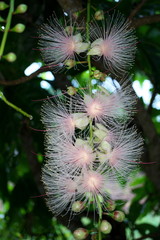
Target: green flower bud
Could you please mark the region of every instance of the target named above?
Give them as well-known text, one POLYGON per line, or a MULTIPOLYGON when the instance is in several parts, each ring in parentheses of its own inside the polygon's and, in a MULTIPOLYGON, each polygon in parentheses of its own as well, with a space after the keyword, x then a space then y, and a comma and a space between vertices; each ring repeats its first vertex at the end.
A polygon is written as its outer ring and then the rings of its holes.
POLYGON ((101 81, 105 81, 106 80, 106 76, 108 76, 104 73, 102 73, 100 79, 101 81))
POLYGON ((104 14, 102 10, 97 10, 99 11, 96 11, 94 16, 96 20, 103 20, 104 18, 104 14))
POLYGON ((69 69, 70 69, 76 65, 76 64, 75 60, 71 59, 69 59, 65 61, 64 64, 68 70, 69 69))
POLYGON ((67 93, 71 96, 75 95, 77 91, 77 89, 71 86, 67 87, 67 93))
POLYGON ((83 210, 84 209, 84 205, 82 201, 75 201, 72 205, 72 211, 77 213, 83 210))
POLYGON ((21 14, 26 12, 28 8, 29 7, 25 4, 21 4, 19 5, 18 5, 14 13, 15 14, 21 14))
POLYGON ((79 240, 83 240, 86 239, 87 235, 88 237, 88 231, 86 229, 82 228, 80 228, 76 229, 73 233, 73 234, 75 238, 75 239, 79 240))
POLYGON ((11 30, 12 32, 21 33, 25 30, 25 25, 20 23, 16 24, 11 30))
POLYGON ((110 210, 111 212, 115 210, 116 206, 115 202, 112 200, 108 200, 105 205, 105 206, 109 212, 110 210))
POLYGON ((123 222, 125 218, 125 214, 121 211, 115 211, 113 214, 112 218, 116 221, 119 222, 123 222))
POLYGON ((14 62, 17 58, 15 53, 11 52, 3 56, 4 60, 5 59, 9 62, 14 62))
POLYGON ((106 220, 102 220, 101 224, 100 225, 100 231, 105 234, 109 234, 111 232, 112 228, 111 224, 106 220))
POLYGON ((97 79, 101 79, 100 78, 102 74, 103 73, 98 70, 95 70, 93 73, 93 77, 97 79))
POLYGON ((0 1, 0 11, 2 11, 9 7, 9 5, 2 1, 0 1))
POLYGON ((66 25, 65 30, 68 35, 72 35, 73 33, 74 28, 71 26, 67 26, 66 25))

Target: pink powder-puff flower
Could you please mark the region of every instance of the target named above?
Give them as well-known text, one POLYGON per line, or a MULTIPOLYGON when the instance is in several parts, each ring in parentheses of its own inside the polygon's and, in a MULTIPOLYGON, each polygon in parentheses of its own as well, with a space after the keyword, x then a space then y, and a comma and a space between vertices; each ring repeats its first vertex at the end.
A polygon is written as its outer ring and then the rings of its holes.
POLYGON ((60 69, 65 66, 64 65, 68 66, 68 61, 73 60, 75 60, 76 55, 86 51, 89 47, 89 43, 87 43, 83 42, 82 36, 80 32, 76 31, 76 23, 69 22, 71 24, 65 27, 54 17, 51 17, 48 22, 48 23, 43 25, 40 30, 39 39, 40 37, 39 44, 40 50, 43 58, 46 64, 48 64, 55 69, 55 71, 60 69))
POLYGON ((103 23, 102 21, 102 26, 100 26, 96 23, 91 25, 91 39, 92 43, 88 55, 97 56, 98 59, 102 57, 103 59, 104 65, 108 71, 116 75, 123 73, 132 66, 135 54, 136 48, 136 39, 133 28, 132 30, 129 20, 126 20, 121 13, 118 12, 118 14, 114 13, 112 16, 108 15, 103 23))
POLYGON ((118 172, 118 175, 126 179, 133 170, 137 169, 137 162, 141 156, 142 150, 143 141, 142 138, 137 132, 133 126, 131 129, 129 129, 117 128, 117 132, 118 133, 114 132, 114 139, 115 139, 112 143, 108 143, 105 138, 100 142, 99 147, 99 152, 102 154, 99 154, 100 160, 101 162, 105 163, 106 168, 107 170, 109 165, 109 167, 111 172, 116 175, 118 172))
POLYGON ((55 100, 55 103, 54 103, 50 101, 46 101, 42 108, 42 112, 41 113, 42 117, 42 121, 45 126, 48 130, 49 131, 54 132, 54 135, 64 135, 69 137, 73 136, 76 128, 83 130, 89 123, 89 118, 83 113, 72 113, 73 111, 72 107, 73 104, 71 98, 69 102, 68 102, 67 98, 63 97, 63 99, 59 98, 55 100))
POLYGON ((70 209, 73 202, 75 202, 76 198, 76 193, 78 186, 78 179, 74 178, 74 176, 70 176, 70 174, 66 171, 65 166, 63 169, 62 166, 58 169, 57 165, 50 162, 49 162, 45 164, 45 165, 42 172, 42 181, 43 181, 46 192, 47 197, 46 198, 47 204, 49 208, 53 213, 57 215, 61 213, 68 208, 69 209, 70 209))
POLYGON ((86 170, 88 169, 86 169, 81 172, 81 175, 79 180, 79 184, 78 191, 80 195, 80 197, 82 193, 82 198, 86 206, 89 207, 91 203, 95 209, 99 210, 98 207, 99 203, 100 204, 102 208, 104 204, 105 204, 106 200, 110 198, 109 191, 110 188, 112 188, 112 185, 115 184, 115 177, 108 171, 104 170, 104 168, 103 164, 101 164, 96 168, 86 170))
POLYGON ((86 115, 97 122, 103 123, 107 123, 105 122, 115 119, 113 120, 125 121, 133 114, 135 106, 135 97, 133 96, 131 88, 128 86, 126 87, 118 90, 112 93, 108 93, 105 89, 101 87, 101 89, 99 90, 94 94, 92 96, 88 94, 84 94, 84 98, 79 105, 79 111, 86 112, 86 115))
POLYGON ((86 168, 91 165, 92 165, 96 157, 96 155, 93 151, 92 147, 90 146, 86 140, 79 139, 76 139, 75 143, 70 139, 65 138, 63 139, 57 138, 55 139, 50 139, 47 151, 47 156, 48 156, 50 160, 54 161, 55 164, 59 166, 65 166, 71 174, 73 174, 78 175, 81 170, 86 168))

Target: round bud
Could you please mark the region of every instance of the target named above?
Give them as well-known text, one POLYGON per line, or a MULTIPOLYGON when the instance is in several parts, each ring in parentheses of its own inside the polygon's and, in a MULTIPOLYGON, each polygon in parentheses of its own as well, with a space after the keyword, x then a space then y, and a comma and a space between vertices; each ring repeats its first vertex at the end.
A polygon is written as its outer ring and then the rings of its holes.
POLYGON ((100 81, 101 79, 101 81, 105 81, 106 80, 106 76, 108 76, 104 73, 101 73, 100 81))
POLYGON ((109 212, 110 210, 111 212, 115 210, 116 206, 115 202, 112 200, 108 200, 105 205, 105 206, 109 212))
POLYGON ((100 231, 105 234, 109 234, 111 232, 112 228, 111 224, 106 220, 102 220, 101 224, 100 225, 100 231))
POLYGON ((77 91, 77 89, 71 86, 67 87, 67 93, 71 96, 75 95, 77 91))
POLYGON ((15 14, 21 14, 26 12, 28 7, 26 4, 22 4, 18 5, 14 13, 15 14))
POLYGON ((77 213, 81 211, 83 211, 81 210, 85 207, 84 206, 83 202, 79 201, 75 201, 72 205, 72 211, 77 213))
POLYGON ((76 240, 82 240, 86 239, 86 238, 88 235, 88 231, 86 229, 82 228, 80 228, 76 229, 73 233, 73 234, 76 240))
POLYGON ((125 214, 121 211, 115 211, 113 214, 112 218, 116 221, 119 222, 123 222, 125 218, 125 214))
POLYGON ((9 62, 14 62, 16 59, 17 58, 15 53, 11 52, 7 54, 2 57, 7 60, 9 62))
POLYGON ((98 10, 100 11, 96 11, 94 16, 96 20, 103 20, 104 18, 104 14, 102 10, 98 10))
POLYGON ((76 63, 73 59, 69 59, 64 62, 64 63, 67 69, 70 69, 76 65, 76 63))
POLYGON ((66 25, 65 30, 68 35, 72 35, 73 33, 74 28, 71 26, 67 26, 66 25))
POLYGON ((21 33, 25 30, 25 25, 20 23, 16 24, 11 30, 12 32, 21 33))
POLYGON ((95 70, 93 73, 93 77, 97 79, 101 79, 100 78, 102 74, 99 70, 95 70))
POLYGON ((2 11, 9 7, 9 5, 2 1, 0 1, 0 11, 2 11))

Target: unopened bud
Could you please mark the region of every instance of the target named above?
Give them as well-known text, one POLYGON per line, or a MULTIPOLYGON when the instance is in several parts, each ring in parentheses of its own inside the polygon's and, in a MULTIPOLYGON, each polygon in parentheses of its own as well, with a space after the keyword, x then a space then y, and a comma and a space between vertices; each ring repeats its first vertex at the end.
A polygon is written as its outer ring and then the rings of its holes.
POLYGON ((88 231, 86 229, 82 228, 80 228, 76 229, 73 233, 73 234, 75 238, 75 239, 79 240, 83 240, 87 238, 88 234, 88 231))
POLYGON ((72 211, 77 213, 83 210, 84 209, 84 205, 82 201, 75 201, 72 205, 72 211))
POLYGON ((108 200, 105 205, 105 206, 109 212, 110 210, 111 212, 115 210, 116 206, 115 202, 112 200, 108 200))
POLYGON ((64 63, 67 69, 70 69, 76 65, 76 61, 72 59, 69 59, 64 62, 64 63))
POLYGON ((28 7, 26 4, 22 4, 18 5, 14 13, 15 14, 21 14, 26 12, 28 7))
POLYGON ((101 81, 105 81, 107 76, 107 74, 103 73, 101 73, 100 81, 101 79, 101 81))
POLYGON ((66 25, 65 30, 68 35, 72 35, 73 33, 73 27, 71 26, 67 26, 66 25))
POLYGON ((16 24, 11 30, 12 32, 21 33, 25 30, 25 25, 20 23, 16 24))
POLYGON ((0 11, 2 11, 9 7, 9 5, 2 1, 0 1, 0 11))
POLYGON ((77 91, 77 89, 71 86, 70 85, 67 89, 67 93, 71 96, 75 95, 77 91))
POLYGON ((100 225, 100 231, 105 234, 109 234, 111 232, 112 228, 111 224, 106 220, 103 220, 100 225))
POLYGON ((113 214, 112 218, 116 221, 119 222, 123 222, 125 218, 125 214, 121 211, 115 211, 113 214))
POLYGON ((97 79, 101 79, 100 78, 102 74, 99 70, 95 70, 93 73, 93 77, 97 79))
POLYGON ((94 16, 96 20, 103 20, 104 18, 104 14, 102 10, 97 10, 99 11, 96 11, 94 16))
POLYGON ((11 52, 3 56, 4 60, 5 59, 9 62, 14 62, 17 58, 15 53, 11 52))

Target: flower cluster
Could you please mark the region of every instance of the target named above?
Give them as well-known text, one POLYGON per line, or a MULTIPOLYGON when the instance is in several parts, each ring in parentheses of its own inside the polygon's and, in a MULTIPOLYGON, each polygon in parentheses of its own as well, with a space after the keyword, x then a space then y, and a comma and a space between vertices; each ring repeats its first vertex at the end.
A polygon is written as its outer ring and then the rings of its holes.
POLYGON ((46 137, 46 157, 48 160, 44 167, 42 177, 48 197, 47 201, 49 207, 53 212, 58 214, 67 208, 71 208, 73 203, 77 201, 83 202, 83 206, 88 206, 91 202, 97 206, 99 200, 103 206, 106 201, 109 197, 109 190, 121 179, 126 179, 132 170, 133 171, 140 156, 142 145, 142 140, 133 126, 130 130, 126 125, 120 125, 121 121, 126 122, 134 105, 134 99, 128 86, 112 93, 111 94, 101 87, 96 93, 91 96, 87 93, 77 94, 71 97, 64 96, 58 99, 54 102, 47 101, 43 106, 42 115, 42 120, 45 125, 47 130, 46 137))
MULTIPOLYGON (((92 204, 101 216, 102 208, 106 210, 106 202, 110 197, 110 190, 116 189, 117 185, 122 180, 126 180, 132 171, 136 168, 142 149, 142 138, 137 132, 135 126, 129 127, 128 123, 135 110, 135 99, 127 80, 120 83, 121 86, 111 93, 101 86, 93 93, 91 87, 88 92, 72 91, 71 86, 69 90, 69 95, 58 97, 53 101, 47 100, 42 107, 42 121, 46 129, 46 162, 43 168, 42 174, 42 178, 47 194, 47 203, 51 211, 58 215, 66 209, 72 209, 73 212, 79 212, 92 204)), ((77 57, 84 56, 86 51, 87 60, 94 56, 94 59, 103 59, 105 68, 115 75, 124 73, 132 64, 136 47, 136 40, 133 29, 130 28, 130 23, 119 13, 115 14, 108 16, 101 26, 97 23, 91 23, 89 27, 90 42, 79 30, 81 28, 75 23, 71 22, 64 27, 55 18, 51 18, 48 24, 44 24, 41 29, 39 45, 43 57, 46 64, 53 66, 55 71, 61 69, 65 66, 70 68, 76 65, 77 57)), ((104 76, 98 71, 93 74, 100 78, 104 76)), ((103 228, 106 223, 104 222, 101 227, 103 228)), ((98 17, 102 14, 98 13, 98 17)))
POLYGON ((81 54, 82 53, 86 52, 86 54, 92 56, 96 60, 103 59, 104 65, 107 71, 117 75, 124 72, 131 67, 133 62, 136 49, 136 38, 133 30, 130 25, 130 22, 124 18, 122 14, 118 13, 119 14, 114 13, 112 16, 108 15, 105 20, 102 20, 101 24, 96 22, 92 21, 90 25, 90 37, 91 43, 87 40, 85 35, 78 29, 83 29, 86 27, 77 25, 77 23, 72 21, 66 23, 65 27, 54 17, 50 18, 47 24, 45 24, 41 27, 39 37, 40 38, 39 43, 40 50, 45 63, 49 65, 55 72, 65 67, 70 68, 76 66, 76 61, 81 54))

